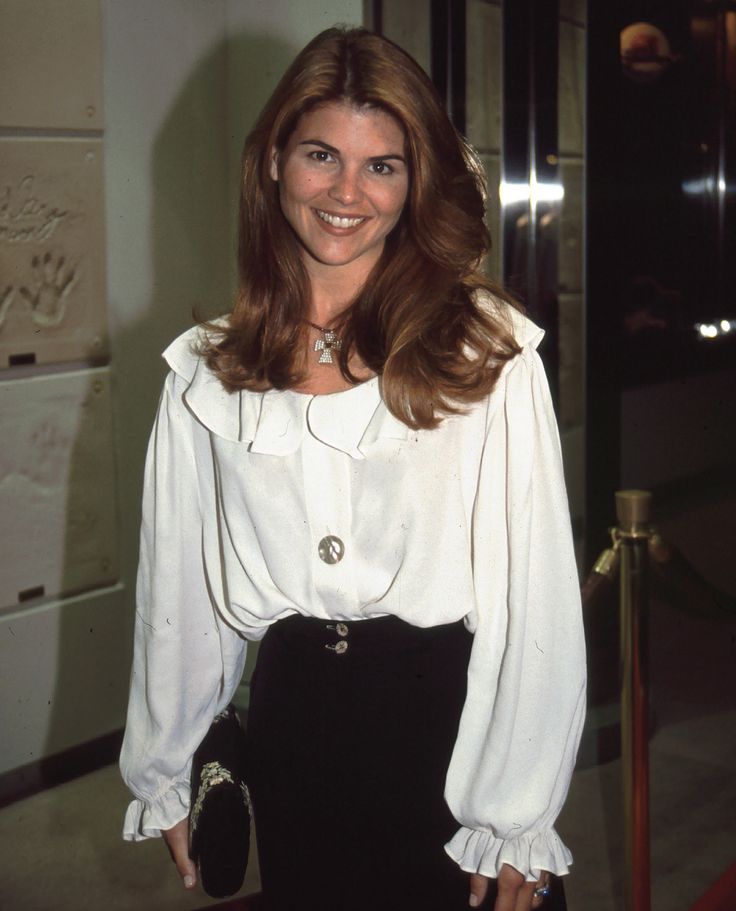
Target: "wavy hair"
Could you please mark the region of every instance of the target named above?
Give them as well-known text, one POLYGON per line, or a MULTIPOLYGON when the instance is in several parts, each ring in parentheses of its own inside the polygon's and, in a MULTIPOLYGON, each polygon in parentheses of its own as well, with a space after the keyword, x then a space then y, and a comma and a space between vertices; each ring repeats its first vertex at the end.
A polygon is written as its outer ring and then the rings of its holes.
POLYGON ((202 352, 210 368, 227 389, 259 390, 292 388, 304 378, 303 352, 308 330, 304 320, 310 298, 308 278, 297 239, 281 211, 277 185, 268 172, 273 148, 282 152, 301 115, 319 105, 337 100, 387 111, 404 127, 410 187, 403 213, 372 272, 343 315, 339 368, 348 382, 359 382, 349 369, 350 354, 357 353, 367 367, 382 377, 382 394, 389 411, 413 429, 436 427, 443 415, 460 412, 465 404, 482 399, 493 387, 505 362, 520 350, 497 299, 515 303, 479 269, 491 239, 484 223, 485 183, 482 168, 472 148, 453 127, 431 81, 411 57, 391 41, 364 29, 335 27, 320 33, 302 50, 282 78, 245 142, 242 163, 238 252, 239 292, 227 323, 210 324, 202 352))

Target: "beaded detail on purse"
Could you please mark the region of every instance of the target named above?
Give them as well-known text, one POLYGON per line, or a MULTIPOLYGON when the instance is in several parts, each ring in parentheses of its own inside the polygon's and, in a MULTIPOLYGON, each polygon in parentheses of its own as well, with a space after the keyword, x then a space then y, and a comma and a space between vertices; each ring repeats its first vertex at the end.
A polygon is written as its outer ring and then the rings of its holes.
MULTIPOLYGON (((208 792, 214 787, 220 784, 227 783, 235 785, 236 783, 231 773, 217 761, 213 761, 206 764, 202 769, 200 780, 200 785, 196 800, 192 807, 190 815, 190 828, 196 830, 198 820, 208 792)), ((252 810, 250 796, 246 784, 242 781, 237 783, 250 810, 252 810)))

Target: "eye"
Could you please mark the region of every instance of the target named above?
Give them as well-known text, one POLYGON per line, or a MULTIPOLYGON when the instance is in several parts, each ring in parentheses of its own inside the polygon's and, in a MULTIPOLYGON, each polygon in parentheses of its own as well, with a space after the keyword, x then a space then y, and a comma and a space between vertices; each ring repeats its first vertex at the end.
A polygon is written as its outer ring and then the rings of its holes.
POLYGON ((371 168, 373 172, 379 175, 389 175, 394 173, 394 169, 388 162, 382 161, 376 161, 371 164, 371 168))
POLYGON ((328 151, 321 149, 310 152, 308 157, 315 161, 320 162, 330 162, 334 160, 332 154, 328 151))

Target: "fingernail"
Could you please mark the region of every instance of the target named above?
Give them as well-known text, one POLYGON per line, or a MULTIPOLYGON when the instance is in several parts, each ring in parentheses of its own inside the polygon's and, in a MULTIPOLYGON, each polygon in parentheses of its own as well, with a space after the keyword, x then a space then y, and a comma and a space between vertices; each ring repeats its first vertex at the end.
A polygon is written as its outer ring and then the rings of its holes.
POLYGON ((478 907, 480 904, 480 900, 478 896, 474 894, 471 894, 469 900, 469 905, 472 907, 478 907))
POLYGON ((183 880, 185 888, 189 889, 193 887, 195 883, 195 878, 191 875, 186 875, 183 880))

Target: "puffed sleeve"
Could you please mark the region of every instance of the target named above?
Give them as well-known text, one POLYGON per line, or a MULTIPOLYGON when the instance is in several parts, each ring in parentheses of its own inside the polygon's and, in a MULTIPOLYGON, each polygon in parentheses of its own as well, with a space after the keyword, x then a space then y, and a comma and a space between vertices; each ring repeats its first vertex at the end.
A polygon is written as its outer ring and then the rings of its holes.
POLYGON ((246 641, 221 619, 211 596, 203 554, 203 509, 215 509, 214 503, 204 503, 201 490, 211 487, 201 482, 213 470, 206 458, 206 439, 199 441, 199 459, 195 454, 197 435, 206 434, 187 409, 183 397, 188 383, 172 371, 166 380, 148 450, 145 471, 134 650, 127 723, 120 761, 122 776, 135 797, 126 814, 123 835, 129 841, 155 836, 187 816, 189 809, 189 780, 192 756, 215 715, 228 704, 243 672, 246 641))
POLYGON ((585 709, 585 659, 579 588, 562 467, 559 438, 545 374, 534 344, 527 344, 507 367, 490 399, 485 443, 473 520, 473 555, 476 609, 467 620, 475 635, 468 671, 468 691, 446 783, 446 801, 461 828, 446 846, 447 853, 465 870, 496 878, 505 862, 533 881, 544 870, 563 875, 573 859, 553 827, 567 793, 583 725, 585 709))

